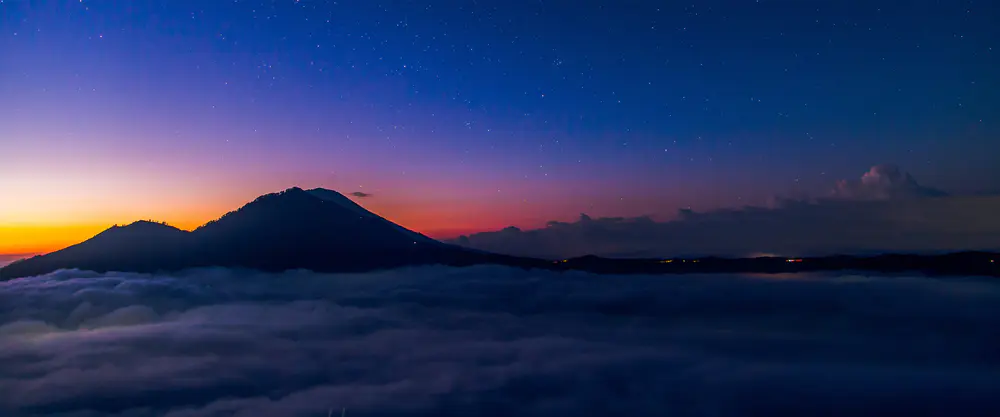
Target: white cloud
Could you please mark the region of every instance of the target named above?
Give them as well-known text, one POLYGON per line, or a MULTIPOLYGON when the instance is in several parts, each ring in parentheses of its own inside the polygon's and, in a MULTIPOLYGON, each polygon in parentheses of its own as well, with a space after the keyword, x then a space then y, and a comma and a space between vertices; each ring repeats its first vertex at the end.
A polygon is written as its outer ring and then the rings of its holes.
POLYGON ((275 274, 213 269, 190 271, 176 275, 104 274, 70 271, 0 283, 0 415, 17 417, 33 415, 91 417, 325 416, 328 410, 347 407, 354 416, 417 415, 552 416, 630 415, 733 416, 758 415, 990 415, 1000 413, 1000 341, 995 332, 1000 316, 1000 285, 992 281, 808 276, 760 278, 730 276, 620 277, 483 267, 466 268, 418 268, 359 275, 327 275, 301 271, 275 274))
POLYGON ((931 252, 965 250, 1000 250, 1000 196, 971 197, 961 196, 945 196, 942 192, 919 185, 911 176, 890 165, 880 165, 873 168, 858 181, 841 181, 826 197, 816 200, 780 200, 772 207, 750 207, 699 213, 683 209, 675 221, 657 222, 647 218, 593 218, 582 216, 576 223, 551 222, 547 228, 524 231, 514 228, 462 237, 454 242, 465 246, 507 254, 557 259, 591 254, 614 257, 725 256, 752 256, 758 254, 775 254, 787 256, 827 255, 845 253, 896 252, 931 252))
POLYGON ((889 164, 881 164, 873 167, 858 180, 842 180, 838 182, 836 187, 831 193, 832 197, 837 198, 857 200, 886 200, 904 198, 935 197, 945 196, 947 194, 942 191, 922 186, 908 173, 901 171, 899 167, 889 164))

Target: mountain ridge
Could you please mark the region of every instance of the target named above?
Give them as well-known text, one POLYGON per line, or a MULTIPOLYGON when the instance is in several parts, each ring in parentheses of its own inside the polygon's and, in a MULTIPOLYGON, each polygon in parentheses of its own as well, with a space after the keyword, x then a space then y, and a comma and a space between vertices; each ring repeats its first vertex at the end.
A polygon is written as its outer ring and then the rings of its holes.
POLYGON ((212 266, 249 268, 270 271, 309 269, 319 272, 355 272, 415 265, 439 264, 460 266, 484 263, 495 263, 515 265, 541 265, 544 261, 474 251, 437 241, 397 225, 367 210, 336 191, 322 189, 304 190, 296 186, 279 192, 266 194, 191 231, 185 231, 163 223, 143 220, 124 226, 113 226, 83 242, 52 253, 14 262, 0 270, 0 280, 42 274, 61 269, 86 269, 100 272, 111 271, 153 272, 212 266))
POLYGON ((182 230, 165 223, 143 220, 123 226, 115 225, 80 243, 55 252, 16 261, 0 269, 0 280, 40 275, 63 269, 151 273, 208 267, 242 268, 276 272, 294 269, 305 269, 317 272, 357 272, 425 265, 467 266, 481 264, 607 274, 760 273, 779 273, 833 271, 873 271, 881 273, 920 272, 933 275, 971 275, 1000 276, 1000 254, 988 252, 962 252, 932 255, 904 254, 884 254, 873 256, 835 256, 787 259, 779 257, 739 258, 612 259, 591 255, 554 261, 497 254, 440 242, 404 228, 367 210, 336 191, 322 189, 304 190, 294 186, 281 192, 266 194, 191 231, 182 230))

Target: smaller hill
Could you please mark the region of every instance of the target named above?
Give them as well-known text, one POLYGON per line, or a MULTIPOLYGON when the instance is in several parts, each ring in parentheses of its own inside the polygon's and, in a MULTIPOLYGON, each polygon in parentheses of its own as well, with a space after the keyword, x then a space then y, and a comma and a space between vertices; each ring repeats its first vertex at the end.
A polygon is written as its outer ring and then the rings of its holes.
POLYGON ((37 256, 15 262, 2 269, 2 278, 9 278, 42 274, 61 269, 73 268, 97 271, 122 271, 151 272, 166 269, 181 262, 186 256, 186 250, 191 247, 190 233, 162 223, 146 221, 140 221, 124 226, 114 226, 81 243, 50 254, 37 256))

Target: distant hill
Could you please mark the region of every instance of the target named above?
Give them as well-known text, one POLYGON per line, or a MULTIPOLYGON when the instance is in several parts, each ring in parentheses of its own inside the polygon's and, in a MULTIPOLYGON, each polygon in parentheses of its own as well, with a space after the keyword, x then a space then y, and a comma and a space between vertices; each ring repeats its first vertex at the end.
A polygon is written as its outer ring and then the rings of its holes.
POLYGON ((98 271, 114 270, 150 272, 171 267, 185 254, 190 242, 188 232, 163 224, 146 221, 141 221, 125 226, 113 226, 84 242, 50 254, 37 256, 14 262, 0 270, 0 278, 7 279, 23 276, 37 275, 65 268, 74 268, 98 271))
POLYGON ((84 242, 56 252, 15 262, 0 270, 0 279, 37 275, 68 268, 102 271, 156 272, 211 266, 248 268, 272 271, 307 269, 324 272, 364 271, 414 265, 440 264, 456 266, 489 263, 528 267, 546 265, 545 261, 491 254, 442 243, 399 226, 365 209, 333 190, 292 188, 281 192, 262 196, 240 208, 189 232, 159 223, 143 221, 120 227, 115 226, 84 242))

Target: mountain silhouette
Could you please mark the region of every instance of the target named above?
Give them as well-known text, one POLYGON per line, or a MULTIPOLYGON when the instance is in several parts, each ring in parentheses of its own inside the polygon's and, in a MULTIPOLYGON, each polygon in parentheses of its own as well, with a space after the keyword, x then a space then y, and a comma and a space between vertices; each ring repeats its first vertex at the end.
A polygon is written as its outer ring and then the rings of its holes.
POLYGON ((15 262, 0 270, 0 278, 5 279, 37 275, 70 268, 98 271, 154 272, 213 266, 278 271, 293 269, 306 269, 322 272, 354 272, 410 266, 436 264, 458 266, 488 263, 527 267, 549 265, 544 261, 486 253, 443 243, 404 228, 365 209, 333 190, 291 188, 282 192, 264 195, 238 209, 189 232, 160 223, 141 221, 125 226, 115 226, 84 242, 56 252, 15 262))
POLYGON ((1000 276, 1000 254, 977 252, 930 255, 887 254, 867 257, 842 256, 796 259, 777 258, 611 259, 592 256, 552 261, 495 254, 443 243, 404 228, 365 209, 339 193, 329 190, 292 188, 282 192, 265 195, 190 232, 152 221, 139 221, 126 226, 114 226, 81 243, 52 253, 14 262, 0 269, 0 280, 45 274, 62 269, 156 273, 203 267, 245 268, 267 271, 305 269, 321 272, 357 272, 421 265, 463 266, 485 264, 611 274, 736 273, 741 272, 774 273, 846 270, 894 273, 914 270, 937 275, 971 275, 1000 276))
POLYGON ((432 244, 442 244, 442 243, 421 234, 411 231, 372 213, 338 192, 326 189, 317 188, 305 191, 325 201, 332 202, 344 208, 353 212, 361 217, 372 219, 395 230, 416 242, 432 244))
POLYGON ((52 253, 14 262, 0 270, 0 278, 7 279, 51 272, 58 269, 71 268, 100 271, 116 270, 121 271, 153 271, 165 268, 177 262, 184 254, 183 249, 189 246, 189 232, 184 231, 164 224, 147 221, 139 221, 126 226, 114 226, 102 232, 83 243, 52 253))

